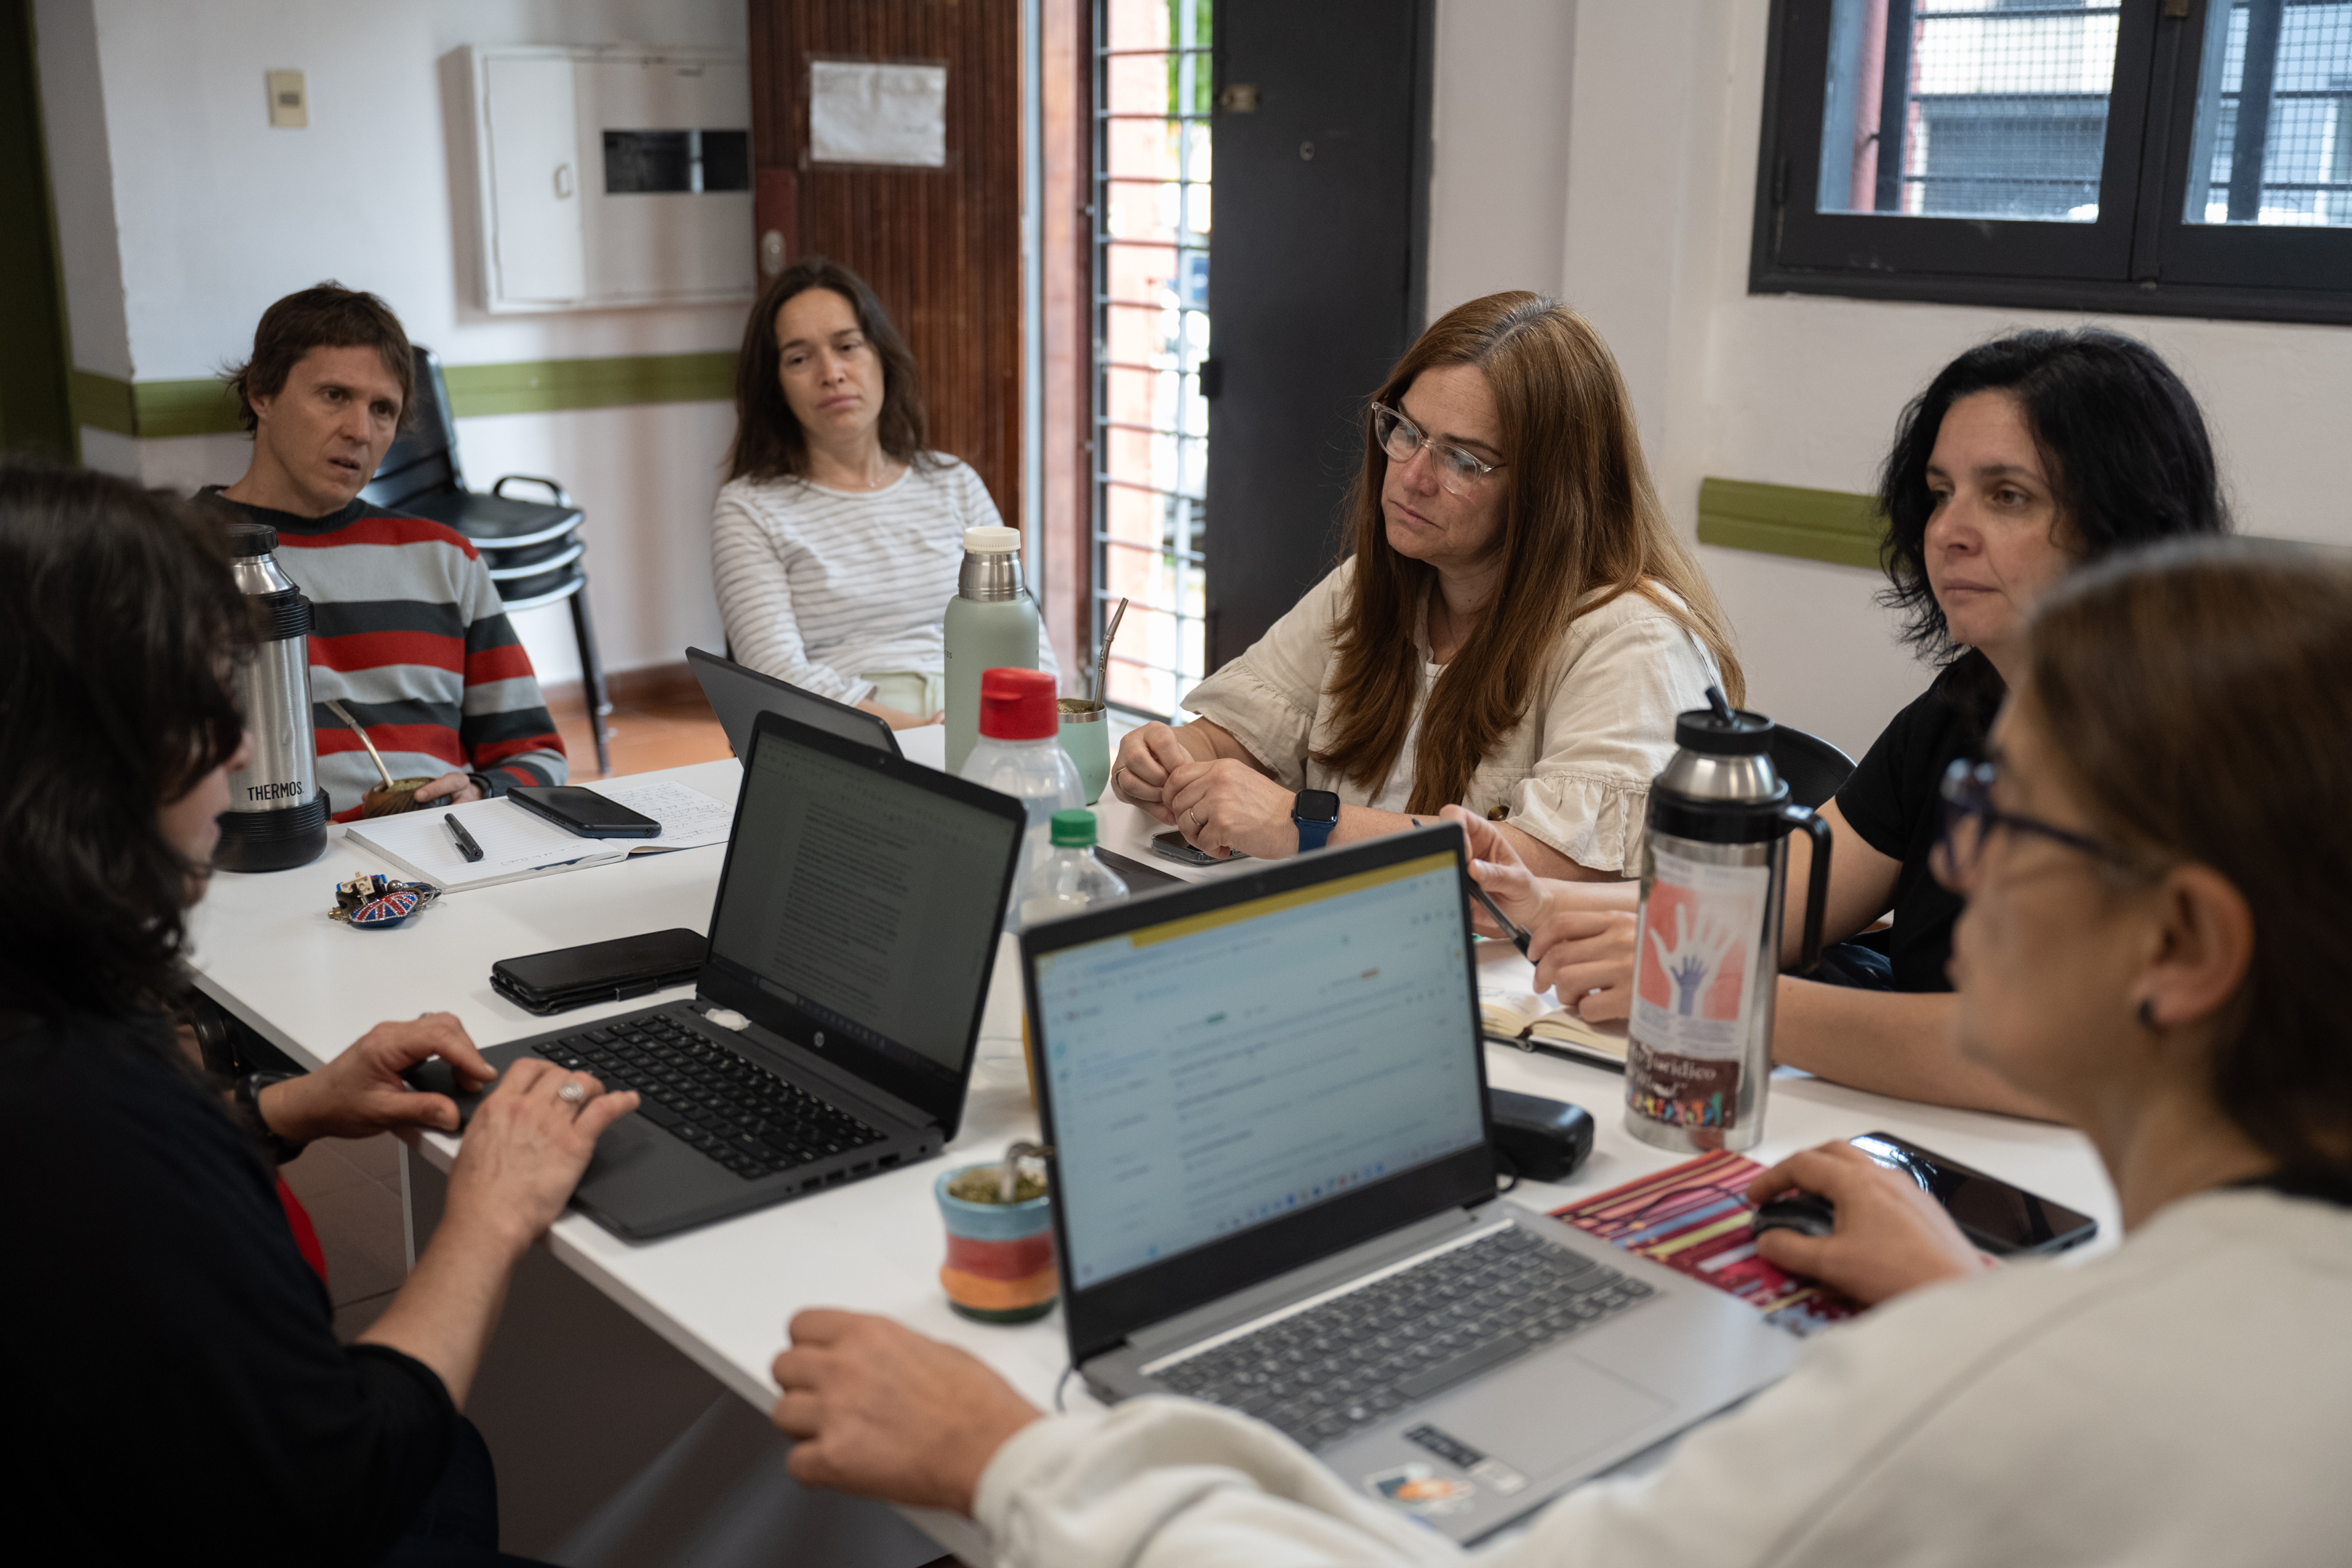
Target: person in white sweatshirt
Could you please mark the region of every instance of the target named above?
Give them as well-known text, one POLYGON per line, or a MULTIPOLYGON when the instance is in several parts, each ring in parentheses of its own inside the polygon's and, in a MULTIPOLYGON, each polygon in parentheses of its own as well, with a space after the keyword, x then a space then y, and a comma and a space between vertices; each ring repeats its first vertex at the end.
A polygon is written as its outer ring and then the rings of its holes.
MULTIPOLYGON (((2340 988, 2352 969, 2352 844, 2340 816, 2352 793, 2352 567, 2309 552, 2225 541, 2171 546, 2074 573, 2038 610, 2025 676, 1992 732, 1990 761, 1953 764, 1937 872, 1967 900, 1953 944, 1960 1051, 2063 1112, 2091 1138, 2116 1187, 2126 1238, 2107 1257, 1990 1268, 1919 1189, 1841 1145, 1803 1152, 1759 1177, 1753 1196, 1801 1187, 1835 1202, 1833 1236, 1767 1235, 1769 1258, 1881 1305, 1816 1339, 1784 1382, 1690 1434, 1655 1473, 1575 1489, 1475 1560, 1496 1568, 1657 1564, 2315 1563, 2352 1553, 2352 1027, 2340 988)), ((774 1367, 792 1473, 804 1482, 972 1515, 1003 1568, 1455 1563, 1460 1549, 1341 1480, 1272 1428, 1202 1404, 1153 1396, 1092 1415, 1046 1418, 972 1358, 880 1319, 824 1310, 801 1313, 774 1367)))

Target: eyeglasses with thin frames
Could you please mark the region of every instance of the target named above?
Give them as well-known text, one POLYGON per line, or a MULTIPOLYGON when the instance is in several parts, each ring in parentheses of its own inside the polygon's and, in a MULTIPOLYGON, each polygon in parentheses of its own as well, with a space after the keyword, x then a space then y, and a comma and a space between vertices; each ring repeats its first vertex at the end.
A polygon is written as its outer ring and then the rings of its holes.
POLYGON ((1373 438, 1392 463, 1407 464, 1424 447, 1430 451, 1433 468, 1442 487, 1451 495, 1465 496, 1478 489, 1494 471, 1506 465, 1486 463, 1462 447, 1427 437, 1401 412, 1385 405, 1373 404, 1371 413, 1373 438))
POLYGON ((1997 763, 1957 758, 1949 766, 1939 787, 1940 809, 1938 838, 1931 868, 1940 884, 1958 891, 1972 879, 1993 831, 2002 828, 2054 842, 2115 866, 2128 867, 2134 863, 2112 847, 2098 840, 2030 816, 2000 810, 1991 803, 1991 791, 2000 775, 1997 763))

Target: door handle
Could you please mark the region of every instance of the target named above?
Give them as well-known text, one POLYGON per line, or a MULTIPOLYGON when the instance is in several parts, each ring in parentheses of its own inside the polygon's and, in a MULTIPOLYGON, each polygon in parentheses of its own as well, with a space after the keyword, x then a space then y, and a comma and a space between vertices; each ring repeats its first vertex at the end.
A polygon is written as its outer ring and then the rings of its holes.
POLYGON ((573 194, 573 184, 572 165, 565 162, 555 168, 553 179, 555 194, 558 199, 569 199, 573 194))

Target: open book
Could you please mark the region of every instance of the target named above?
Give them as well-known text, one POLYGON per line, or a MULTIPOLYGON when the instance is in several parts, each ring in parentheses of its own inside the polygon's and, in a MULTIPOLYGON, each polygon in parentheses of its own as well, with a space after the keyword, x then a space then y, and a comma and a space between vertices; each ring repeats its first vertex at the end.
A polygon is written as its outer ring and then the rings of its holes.
POLYGON ((1626 1058, 1626 1026, 1622 1021, 1593 1025, 1570 1009, 1559 1006, 1550 995, 1482 987, 1480 996, 1482 1026, 1487 1035, 1534 1048, 1542 1048, 1622 1070, 1626 1058))
POLYGON ((345 830, 350 844, 360 855, 387 861, 408 876, 455 892, 651 854, 725 843, 731 830, 733 808, 671 779, 599 782, 595 793, 662 823, 661 836, 651 839, 602 839, 579 837, 502 797, 450 807, 429 805, 414 812, 353 822, 345 830), (464 860, 444 819, 445 811, 461 820, 485 853, 480 862, 464 860))

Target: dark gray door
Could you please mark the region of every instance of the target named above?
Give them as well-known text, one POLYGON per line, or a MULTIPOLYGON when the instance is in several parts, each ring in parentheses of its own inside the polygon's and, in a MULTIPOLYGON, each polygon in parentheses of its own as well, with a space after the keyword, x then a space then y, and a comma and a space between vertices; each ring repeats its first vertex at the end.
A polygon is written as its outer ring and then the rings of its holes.
POLYGON ((1219 106, 1214 118, 1214 246, 1210 284, 1212 349, 1209 459, 1205 491, 1206 667, 1213 670, 1246 648, 1339 559, 1341 505, 1361 458, 1363 401, 1420 331, 1423 297, 1433 0, 1218 0, 1213 28, 1219 106))

